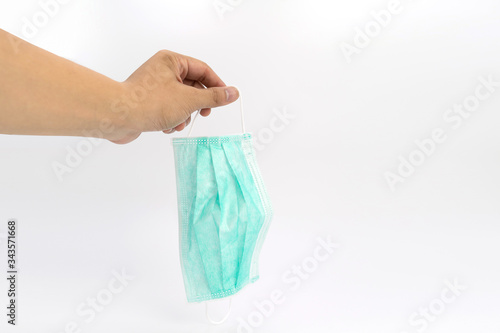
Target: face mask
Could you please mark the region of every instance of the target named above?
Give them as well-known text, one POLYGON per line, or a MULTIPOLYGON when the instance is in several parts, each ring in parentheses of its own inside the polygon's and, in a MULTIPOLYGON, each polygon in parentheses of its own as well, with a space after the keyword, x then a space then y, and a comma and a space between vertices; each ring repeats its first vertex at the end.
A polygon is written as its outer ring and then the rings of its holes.
POLYGON ((207 137, 189 137, 198 113, 194 116, 193 123, 186 138, 173 138, 176 175, 180 244, 180 257, 185 289, 188 302, 198 302, 227 297, 236 293, 259 278, 258 265, 259 254, 272 217, 272 207, 257 164, 251 134, 245 132, 241 96, 240 101, 242 121, 242 134, 207 137))

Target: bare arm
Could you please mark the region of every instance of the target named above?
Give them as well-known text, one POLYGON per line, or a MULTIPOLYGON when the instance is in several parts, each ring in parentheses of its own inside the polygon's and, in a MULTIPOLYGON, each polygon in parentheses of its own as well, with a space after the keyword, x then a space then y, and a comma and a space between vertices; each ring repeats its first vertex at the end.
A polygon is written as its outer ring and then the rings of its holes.
POLYGON ((101 137, 117 143, 127 143, 139 136, 142 131, 162 131, 170 133, 176 130, 182 130, 190 118, 192 112, 201 108, 204 116, 210 114, 210 108, 229 104, 238 98, 238 92, 232 87, 228 88, 216 74, 204 63, 195 59, 168 51, 160 51, 123 82, 119 82, 39 48, 0 29, 0 133, 7 134, 85 136, 101 137))

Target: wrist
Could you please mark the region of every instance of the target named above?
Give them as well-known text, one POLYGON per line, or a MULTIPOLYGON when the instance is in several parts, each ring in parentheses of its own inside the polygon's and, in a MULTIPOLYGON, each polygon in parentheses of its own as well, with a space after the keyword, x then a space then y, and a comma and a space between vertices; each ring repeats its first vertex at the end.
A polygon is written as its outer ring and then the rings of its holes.
POLYGON ((115 143, 126 143, 132 141, 130 138, 136 138, 142 132, 138 115, 139 107, 138 103, 134 103, 130 98, 131 94, 126 82, 113 81, 108 92, 105 92, 101 111, 97 115, 93 133, 91 136, 103 138, 115 143))

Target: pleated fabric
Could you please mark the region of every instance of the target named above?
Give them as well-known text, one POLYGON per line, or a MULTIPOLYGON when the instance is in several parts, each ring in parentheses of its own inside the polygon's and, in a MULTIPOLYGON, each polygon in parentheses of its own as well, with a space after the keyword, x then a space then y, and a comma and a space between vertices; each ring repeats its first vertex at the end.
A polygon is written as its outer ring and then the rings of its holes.
POLYGON ((257 165, 250 132, 239 135, 173 139, 178 202, 180 259, 187 298, 189 302, 198 302, 232 295, 259 278, 258 267, 258 257, 272 217, 272 207, 257 165))

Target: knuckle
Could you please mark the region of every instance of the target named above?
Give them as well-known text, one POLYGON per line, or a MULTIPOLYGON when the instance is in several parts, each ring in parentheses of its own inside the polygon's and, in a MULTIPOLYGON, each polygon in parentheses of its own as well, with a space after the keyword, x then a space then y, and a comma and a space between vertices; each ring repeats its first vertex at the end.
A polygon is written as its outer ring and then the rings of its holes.
POLYGON ((213 89, 212 91, 211 89, 212 98, 215 103, 219 105, 219 104, 223 104, 224 100, 222 95, 220 91, 215 89, 213 89))
POLYGON ((206 81, 207 77, 209 77, 212 71, 212 70, 206 63, 202 62, 203 70, 202 72, 197 80, 198 81, 202 83, 203 83, 206 81))
POLYGON ((161 56, 167 56, 172 54, 172 52, 168 50, 164 49, 161 50, 156 53, 161 56))
POLYGON ((156 53, 157 56, 159 61, 163 64, 167 66, 172 69, 176 68, 178 64, 178 60, 175 54, 170 51, 166 50, 162 50, 156 53))

